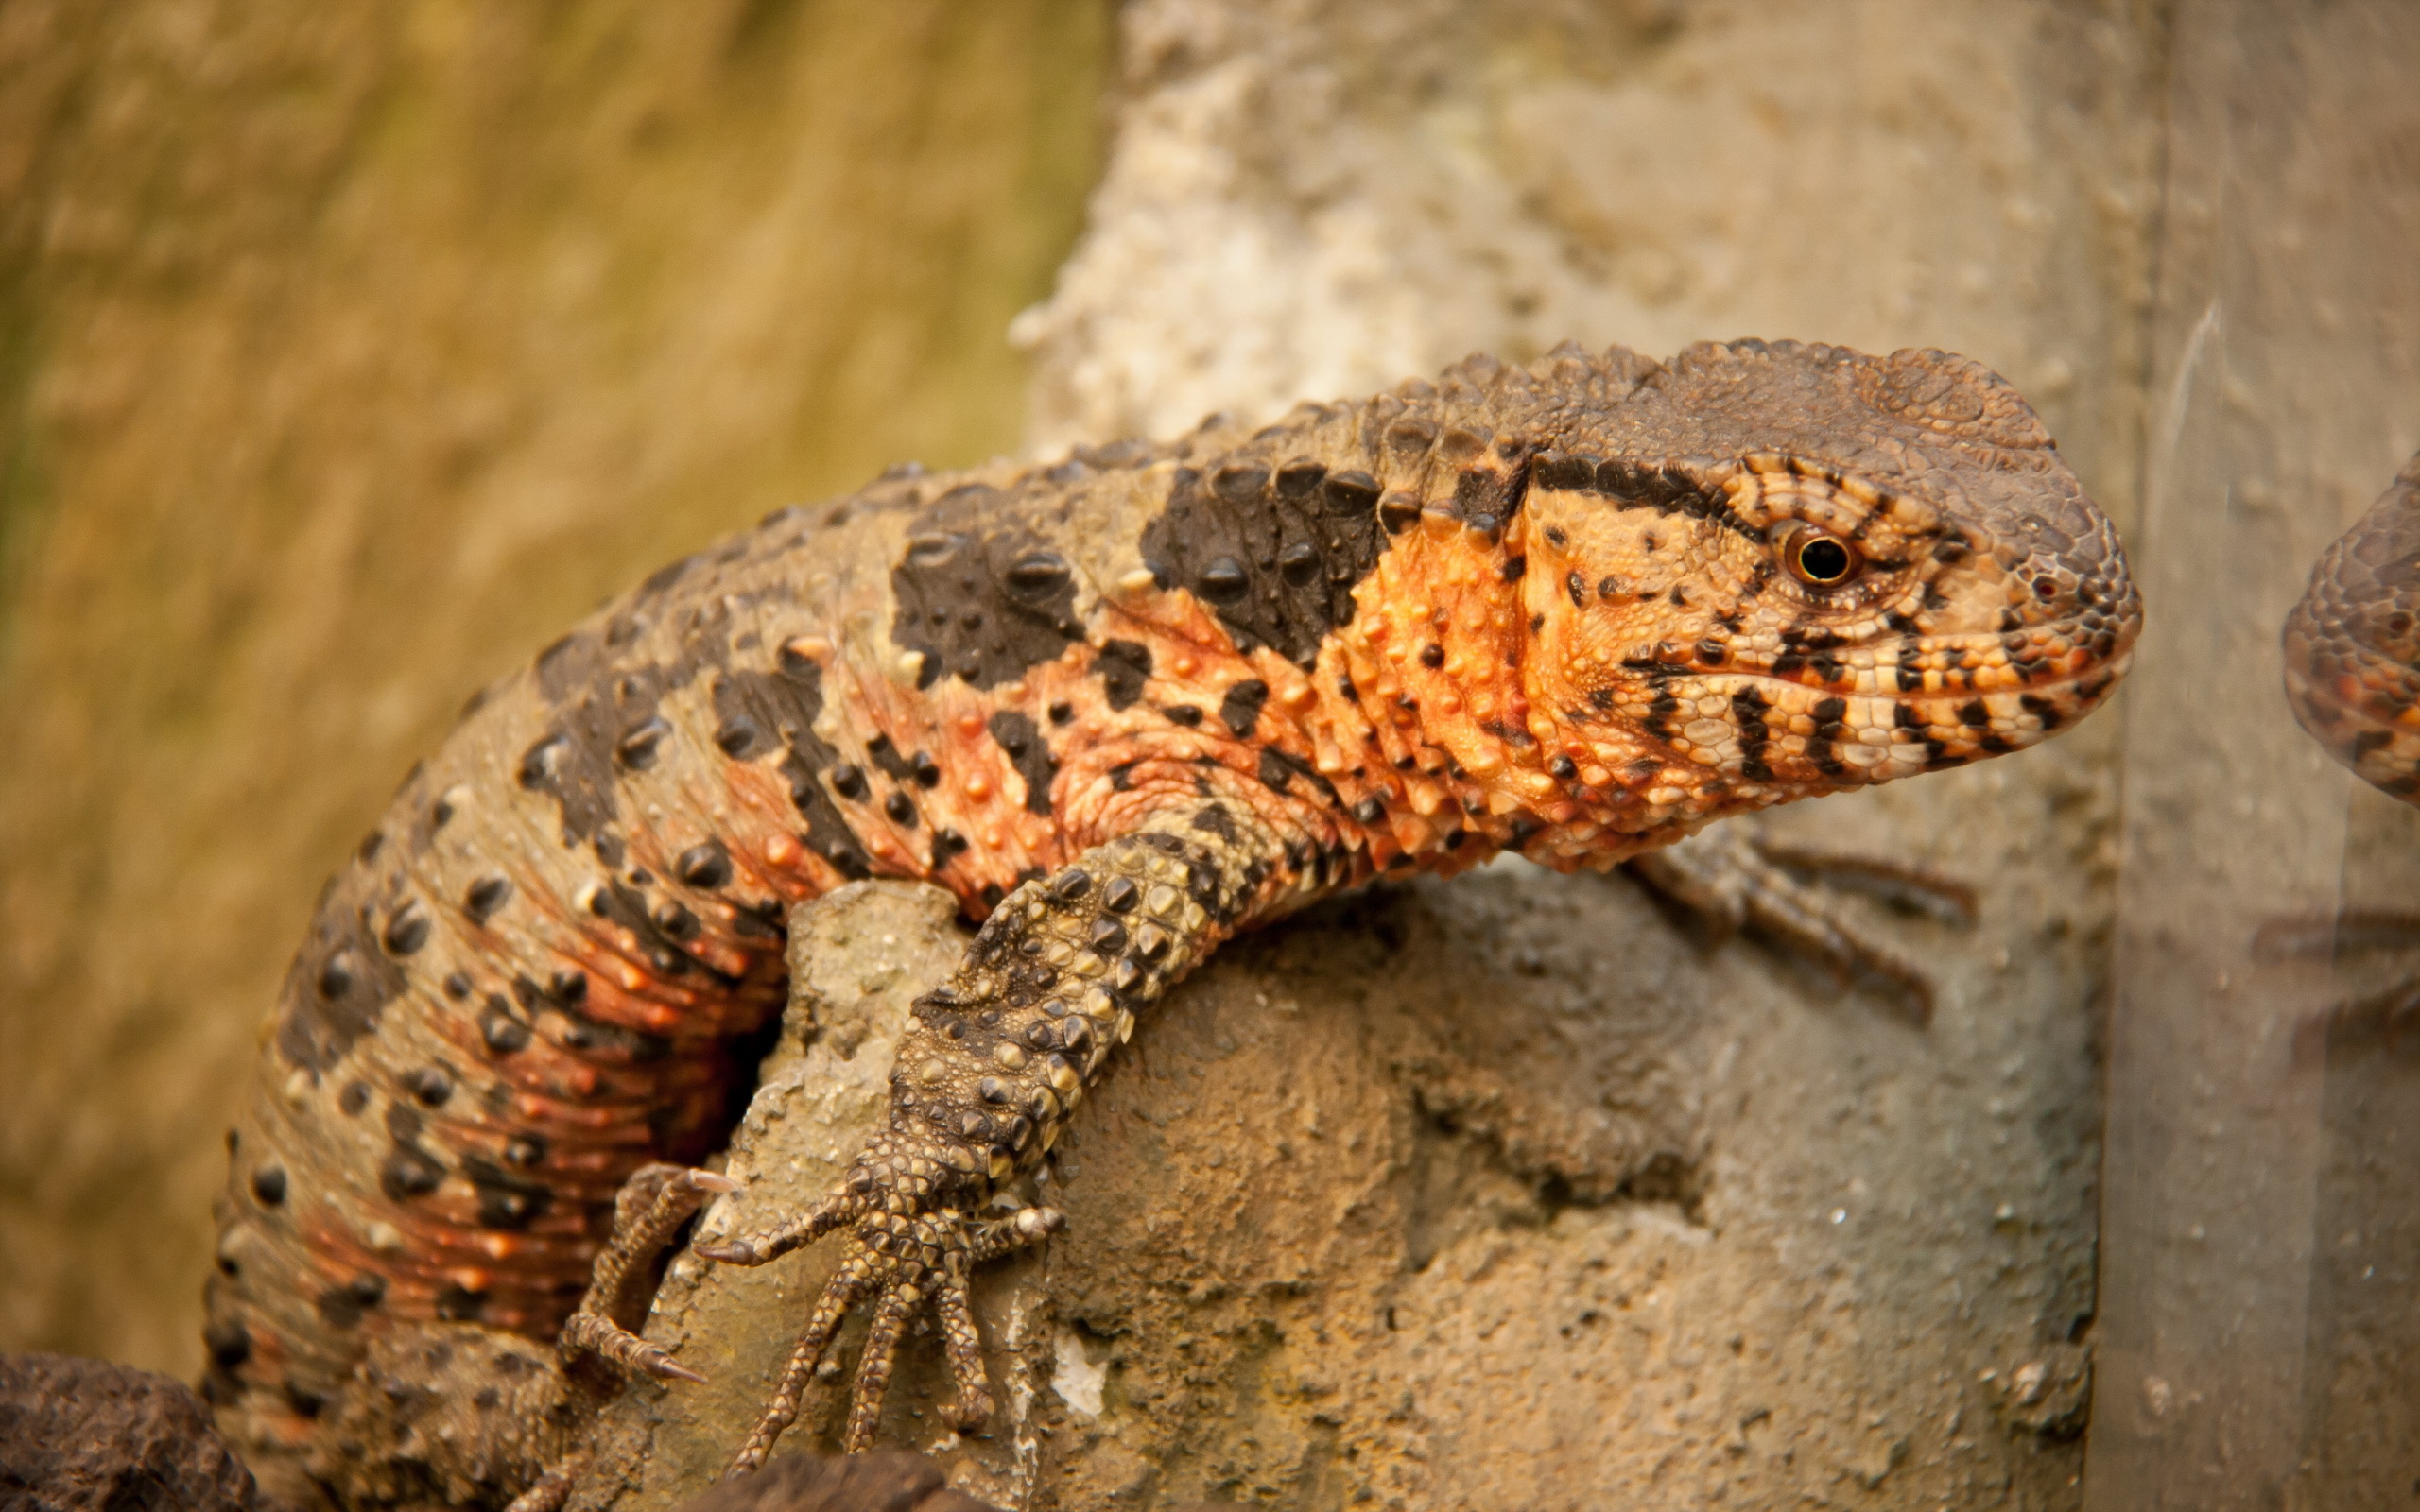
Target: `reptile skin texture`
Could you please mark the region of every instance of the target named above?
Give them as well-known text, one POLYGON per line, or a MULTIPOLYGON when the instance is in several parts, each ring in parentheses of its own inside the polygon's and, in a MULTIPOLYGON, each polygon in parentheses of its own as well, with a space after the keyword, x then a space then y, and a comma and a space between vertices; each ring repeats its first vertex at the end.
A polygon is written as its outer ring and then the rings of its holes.
POLYGON ((1561 870, 1612 868, 1727 816, 2021 750, 2083 717, 2123 676, 2141 612, 2118 540, 2017 393, 1962 357, 1751 342, 1693 347, 1667 362, 1567 345, 1525 367, 1480 356, 1361 403, 1310 404, 1256 431, 1215 418, 1183 440, 1080 449, 1060 463, 939 474, 901 468, 838 504, 789 510, 655 575, 478 696, 327 888, 262 1038, 255 1088, 235 1132, 208 1299, 209 1400, 270 1491, 294 1503, 553 1506, 578 1466, 581 1427, 630 1372, 687 1373, 635 1337, 648 1261, 723 1178, 685 1170, 723 1142, 763 1031, 784 1005, 786 911, 856 877, 928 879, 982 926, 899 1049, 889 1124, 823 1202, 701 1252, 749 1265, 834 1234, 848 1249, 737 1469, 761 1464, 843 1319, 870 1312, 844 1444, 869 1448, 902 1330, 932 1308, 970 1429, 990 1412, 967 1277, 984 1259, 1047 1237, 1060 1213, 985 1211, 997 1183, 1039 1163, 1139 1015, 1224 939, 1374 878, 1460 871, 1507 850, 1561 870))
POLYGON ((2286 622, 2283 638, 2285 690, 2299 722, 2338 760, 2379 790, 2407 802, 2420 801, 2420 456, 2413 457, 2367 513, 2324 553, 2313 568, 2309 587, 2286 622))

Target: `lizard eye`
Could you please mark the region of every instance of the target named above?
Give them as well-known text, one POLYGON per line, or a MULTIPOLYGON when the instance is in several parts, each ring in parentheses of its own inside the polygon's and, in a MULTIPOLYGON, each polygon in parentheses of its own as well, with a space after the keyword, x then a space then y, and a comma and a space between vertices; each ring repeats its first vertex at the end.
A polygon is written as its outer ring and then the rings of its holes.
POLYGON ((1837 586, 1854 576, 1862 565, 1858 552, 1849 541, 1808 525, 1792 533, 1783 543, 1784 561, 1794 576, 1809 585, 1827 588, 1837 586))

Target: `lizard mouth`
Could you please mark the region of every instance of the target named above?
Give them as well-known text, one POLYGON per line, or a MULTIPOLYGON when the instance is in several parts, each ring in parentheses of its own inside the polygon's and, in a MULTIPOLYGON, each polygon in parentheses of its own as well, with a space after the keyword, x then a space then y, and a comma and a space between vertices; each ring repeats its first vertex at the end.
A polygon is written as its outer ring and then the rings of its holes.
POLYGON ((2067 671, 2045 667, 2030 679, 2008 666, 1982 666, 1958 674, 1939 668, 1906 674, 1901 665, 1841 669, 1825 682, 1747 667, 1667 684, 1662 696, 1677 706, 1658 721, 1675 754, 1742 782, 1786 786, 1867 785, 2025 749, 2078 721, 2105 700, 2131 665, 2132 635, 2108 655, 2067 671))

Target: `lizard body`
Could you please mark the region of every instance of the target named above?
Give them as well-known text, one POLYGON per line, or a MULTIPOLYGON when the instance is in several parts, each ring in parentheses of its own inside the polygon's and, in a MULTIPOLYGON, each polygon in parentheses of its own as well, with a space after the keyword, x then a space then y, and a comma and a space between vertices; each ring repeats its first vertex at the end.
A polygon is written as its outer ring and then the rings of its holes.
POLYGON ((1524 368, 1481 357, 1360 404, 1309 404, 1256 432, 1214 419, 1182 441, 1081 450, 1056 465, 890 474, 836 507, 790 510, 649 578, 481 696, 329 887, 264 1036, 252 1102, 235 1132, 209 1307, 210 1396, 269 1485, 313 1487, 351 1503, 555 1496, 579 1406, 612 1386, 578 1352, 665 1375, 680 1368, 633 1338, 630 1234, 665 1239, 714 1181, 668 1174, 721 1142, 754 1040, 782 1005, 786 908, 867 874, 937 881, 985 923, 899 1052, 891 1122, 827 1203, 710 1254, 752 1264, 844 1226, 854 1245, 743 1464, 760 1463, 841 1316, 860 1300, 874 1308, 847 1441, 868 1441, 898 1332, 918 1305, 937 1306, 969 1424, 988 1409, 964 1283, 971 1263, 1047 1232, 1057 1215, 977 1218, 994 1183, 1037 1162, 1138 1011, 1229 936, 1382 874, 1456 871, 1508 850, 1562 869, 1609 867, 1728 816, 2019 749, 2081 718, 2122 676, 2140 613, 2117 540, 2014 390, 1963 358, 1751 342, 1693 348, 1667 363, 1564 347, 1524 368), (475 1355, 494 1415, 516 1423, 471 1450, 413 1433, 409 1361, 443 1376, 475 1355), (537 1346, 569 1319, 564 1365, 537 1346))

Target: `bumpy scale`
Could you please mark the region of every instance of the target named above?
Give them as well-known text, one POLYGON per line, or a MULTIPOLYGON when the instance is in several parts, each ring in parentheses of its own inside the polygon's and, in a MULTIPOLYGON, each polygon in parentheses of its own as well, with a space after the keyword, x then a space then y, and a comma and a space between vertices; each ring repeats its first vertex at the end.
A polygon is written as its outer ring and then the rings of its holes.
POLYGON ((1227 936, 1380 875, 1456 871, 1508 850, 1560 869, 1612 867, 1730 815, 2022 749, 2088 713, 2122 676, 2140 613, 2118 542, 2019 396, 1983 368, 1951 355, 1744 343, 1692 348, 1668 364, 1564 347, 1526 368, 1480 357, 1361 404, 1309 404, 1254 433, 1215 421, 1178 443, 1081 450, 1059 464, 932 476, 903 469, 833 507, 792 511, 655 576, 482 696, 327 891, 263 1042, 258 1090, 236 1135, 210 1305, 211 1396, 273 1488, 372 1505, 429 1495, 546 1505, 614 1366, 677 1375, 677 1364, 628 1336, 630 1280, 703 1188, 645 1168, 704 1157, 731 1127, 733 1090, 782 998, 786 908, 867 874, 930 879, 985 924, 899 1053, 890 1124, 820 1206, 710 1253, 750 1264, 842 1228, 850 1247, 742 1464, 761 1462, 848 1309, 873 1307, 845 1441, 870 1442, 900 1330, 933 1304, 970 1427, 989 1412, 966 1282, 973 1264, 1051 1231, 1057 1213, 980 1216, 997 1182, 1038 1162, 1139 1012, 1227 936), (615 1190, 640 1178, 616 1234, 615 1190))

